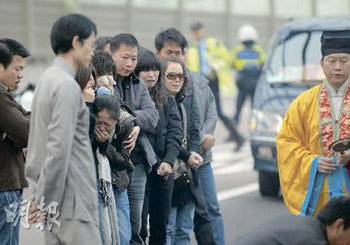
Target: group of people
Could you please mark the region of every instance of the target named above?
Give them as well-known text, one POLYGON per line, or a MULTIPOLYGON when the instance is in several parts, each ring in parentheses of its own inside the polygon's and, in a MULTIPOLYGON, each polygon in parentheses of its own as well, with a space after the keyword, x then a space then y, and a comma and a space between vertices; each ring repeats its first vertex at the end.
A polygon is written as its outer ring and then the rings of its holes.
MULTIPOLYGON (((56 57, 52 65, 43 73, 34 93, 30 114, 15 101, 12 93, 21 81, 29 52, 18 40, 0 38, 0 106, 2 113, 0 124, 0 235, 2 244, 18 244, 23 188, 29 187, 30 203, 26 222, 30 225, 38 224, 44 228, 45 244, 190 244, 190 232, 194 231, 198 244, 225 244, 223 219, 220 213, 213 172, 211 150, 215 143, 214 132, 217 120, 221 112, 218 94, 218 64, 209 58, 205 61, 202 52, 221 46, 216 40, 203 38, 202 24, 196 23, 191 27, 198 37, 198 45, 191 47, 181 32, 173 27, 156 34, 154 51, 143 48, 132 34, 121 33, 111 37, 99 37, 96 41, 97 27, 88 17, 78 14, 69 14, 58 19, 53 25, 50 36, 51 45, 56 57)), ((254 231, 254 236, 250 235, 240 238, 237 244, 292 244, 291 239, 301 238, 295 244, 315 237, 315 242, 306 244, 350 244, 349 215, 348 211, 350 190, 349 169, 350 152, 346 151, 337 152, 333 147, 333 142, 349 138, 349 117, 350 31, 323 32, 321 40, 322 57, 321 64, 326 78, 324 82, 301 94, 291 105, 286 114, 277 142, 278 161, 282 191, 287 207, 292 214, 303 216, 314 216, 318 219, 294 217, 274 220, 254 231), (297 235, 301 230, 308 231, 306 237, 297 235)), ((252 40, 246 40, 235 51, 237 58, 234 65, 244 73, 246 63, 256 63, 255 69, 263 64, 262 51, 252 40)), ((237 146, 243 139, 237 134, 237 146)))
POLYGON ((96 25, 86 16, 79 14, 69 14, 58 19, 53 25, 50 36, 51 46, 56 56, 54 62, 42 75, 35 89, 30 114, 15 102, 12 92, 16 89, 22 77, 26 59, 30 54, 22 44, 15 40, 4 38, 0 40, 0 107, 4 114, 0 122, 0 176, 0 235, 2 244, 18 244, 23 188, 29 187, 30 205, 27 224, 44 226, 45 244, 146 244, 189 244, 191 233, 194 229, 198 244, 225 244, 223 219, 220 213, 213 172, 211 165, 212 157, 211 150, 215 142, 214 134, 217 118, 216 101, 205 77, 187 68, 187 40, 178 29, 169 28, 158 33, 155 38, 155 52, 143 48, 132 34, 121 33, 111 37, 99 37, 96 41, 97 31, 96 25))

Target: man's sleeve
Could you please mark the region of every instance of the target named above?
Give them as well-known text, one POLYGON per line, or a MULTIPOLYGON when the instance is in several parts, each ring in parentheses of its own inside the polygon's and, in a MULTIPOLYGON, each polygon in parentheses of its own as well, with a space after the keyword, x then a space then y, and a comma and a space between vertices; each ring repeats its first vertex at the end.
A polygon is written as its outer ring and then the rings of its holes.
MULTIPOLYGON (((61 204, 65 188, 70 160, 72 146, 78 119, 81 96, 79 92, 66 84, 63 84, 54 92, 51 106, 52 114, 51 119, 48 125, 48 138, 46 146, 47 154, 42 170, 39 177, 34 203, 38 206, 41 197, 45 197, 45 203, 57 202, 61 204)), ((35 132, 39 134, 41 132, 35 132)))
POLYGON ((30 119, 29 113, 21 110, 17 103, 9 97, 10 95, 5 94, 1 94, 0 98, 1 112, 2 116, 0 122, 0 140, 4 140, 2 138, 5 132, 8 140, 12 141, 13 145, 17 148, 21 149, 27 147, 29 133, 30 119))
MULTIPOLYGON (((229 67, 229 66, 231 62, 231 58, 230 53, 226 47, 222 42, 218 42, 217 40, 216 51, 216 53, 217 57, 223 60, 224 60, 225 64, 224 67, 229 67)), ((223 68, 222 66, 221 68, 223 68)))
MULTIPOLYGON (((201 135, 209 134, 214 135, 215 127, 216 129, 216 124, 218 119, 217 110, 215 99, 215 98, 209 86, 206 86, 206 99, 207 97, 206 104, 206 108, 207 108, 205 116, 204 121, 203 127, 201 131, 201 135)), ((203 139, 204 138, 201 138, 201 143, 203 139)))
POLYGON ((195 89, 193 89, 193 92, 191 104, 191 114, 186 116, 190 116, 190 125, 188 125, 189 129, 190 147, 189 151, 194 151, 198 153, 199 153, 200 149, 200 131, 201 121, 199 111, 199 107, 198 103, 195 92, 196 93, 195 89))
POLYGON ((266 52, 265 52, 263 48, 259 45, 258 47, 259 59, 259 64, 262 65, 264 64, 267 58, 266 52))
POLYGON ((145 85, 141 82, 140 81, 140 85, 142 89, 142 95, 140 105, 140 109, 135 111, 134 111, 136 119, 135 124, 140 127, 141 131, 145 131, 145 132, 153 130, 157 125, 159 117, 159 115, 157 109, 155 108, 155 104, 152 100, 145 85))

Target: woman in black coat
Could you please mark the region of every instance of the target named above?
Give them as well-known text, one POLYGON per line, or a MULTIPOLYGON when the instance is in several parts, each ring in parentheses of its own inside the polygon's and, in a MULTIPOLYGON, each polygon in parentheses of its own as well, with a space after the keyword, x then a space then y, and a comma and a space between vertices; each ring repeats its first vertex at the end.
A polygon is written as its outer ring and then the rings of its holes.
POLYGON ((172 168, 178 156, 180 148, 182 136, 182 127, 181 120, 174 97, 167 94, 160 80, 160 62, 153 52, 146 50, 141 51, 138 63, 134 73, 142 80, 148 89, 151 97, 154 102, 159 113, 159 120, 157 126, 153 132, 147 133, 147 136, 156 154, 157 160, 157 164, 153 168, 147 179, 148 189, 146 192, 145 204, 143 212, 144 230, 147 226, 147 215, 149 212, 150 224, 150 233, 149 244, 166 244, 166 230, 168 223, 169 216, 171 208, 171 202, 173 186, 173 181, 172 168), (149 200, 149 209, 147 206, 149 200))
MULTIPOLYGON (((198 185, 196 173, 196 169, 201 165, 203 160, 199 154, 200 144, 200 118, 198 105, 193 93, 187 88, 188 82, 185 66, 182 61, 175 57, 172 57, 161 62, 162 82, 167 92, 175 97, 177 106, 180 112, 181 117, 181 121, 184 127, 184 137, 182 146, 179 153, 179 158, 183 163, 183 168, 188 169, 183 176, 176 179, 172 196, 172 208, 167 229, 167 236, 168 244, 190 244, 190 236, 193 229, 193 222, 195 206, 196 185, 198 185)), ((177 178, 178 170, 176 165, 175 170, 175 178, 177 178)))

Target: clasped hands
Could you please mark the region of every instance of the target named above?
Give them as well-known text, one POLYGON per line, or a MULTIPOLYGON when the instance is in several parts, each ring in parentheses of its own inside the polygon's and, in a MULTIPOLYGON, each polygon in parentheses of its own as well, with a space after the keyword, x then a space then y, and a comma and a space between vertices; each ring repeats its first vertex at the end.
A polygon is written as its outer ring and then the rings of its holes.
POLYGON ((336 170, 337 167, 343 167, 348 165, 350 158, 350 153, 347 151, 340 153, 336 153, 337 161, 338 162, 334 163, 333 157, 328 157, 324 156, 320 158, 318 166, 318 171, 322 173, 326 173, 329 174, 336 170))

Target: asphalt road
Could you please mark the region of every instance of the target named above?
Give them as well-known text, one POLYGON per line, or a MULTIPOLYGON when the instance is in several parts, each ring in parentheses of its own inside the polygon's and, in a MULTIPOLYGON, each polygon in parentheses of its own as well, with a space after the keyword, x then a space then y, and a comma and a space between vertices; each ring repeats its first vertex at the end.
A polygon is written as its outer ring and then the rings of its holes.
MULTIPOLYGON (((228 134, 222 123, 219 120, 215 134, 216 138, 216 144, 213 150, 214 156, 213 166, 216 182, 221 211, 224 217, 225 229, 225 236, 226 244, 234 244, 234 240, 239 236, 248 232, 255 226, 271 218, 279 215, 288 213, 285 207, 281 196, 274 198, 267 198, 261 197, 258 189, 257 174, 253 169, 253 163, 248 140, 239 153, 234 152, 234 143, 228 143, 224 141, 228 134)), ((37 230, 34 227, 29 230, 22 228, 21 231, 20 244, 31 245, 39 245, 43 244, 43 233, 37 230)), ((238 130, 248 139, 248 126, 250 106, 247 102, 242 113, 242 119, 238 130)), ((222 100, 225 113, 232 118, 234 102, 232 98, 227 98, 222 100)), ((191 244, 197 244, 193 240, 191 244)))

